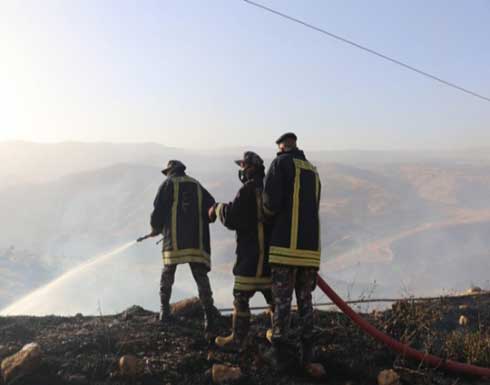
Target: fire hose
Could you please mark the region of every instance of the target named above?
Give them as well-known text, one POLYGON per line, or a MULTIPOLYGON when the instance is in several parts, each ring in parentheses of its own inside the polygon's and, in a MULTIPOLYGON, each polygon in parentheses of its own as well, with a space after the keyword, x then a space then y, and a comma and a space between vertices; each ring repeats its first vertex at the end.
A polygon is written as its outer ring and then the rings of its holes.
POLYGON ((341 299, 336 293, 325 281, 319 274, 317 282, 319 288, 329 297, 342 312, 346 315, 359 327, 365 332, 377 340, 403 356, 425 363, 436 368, 441 368, 451 372, 475 376, 490 378, 490 368, 486 368, 444 359, 439 357, 418 351, 411 347, 396 340, 377 329, 353 310, 350 306, 341 299))
MULTIPOLYGON (((359 328, 394 351, 401 355, 427 364, 435 368, 440 368, 451 372, 474 376, 490 378, 490 368, 486 368, 445 359, 429 354, 418 351, 411 347, 396 340, 377 329, 353 310, 346 302, 341 299, 318 273, 317 280, 318 286, 344 314, 348 316, 359 328)), ((141 242, 153 236, 149 234, 137 239, 137 242, 141 242)))

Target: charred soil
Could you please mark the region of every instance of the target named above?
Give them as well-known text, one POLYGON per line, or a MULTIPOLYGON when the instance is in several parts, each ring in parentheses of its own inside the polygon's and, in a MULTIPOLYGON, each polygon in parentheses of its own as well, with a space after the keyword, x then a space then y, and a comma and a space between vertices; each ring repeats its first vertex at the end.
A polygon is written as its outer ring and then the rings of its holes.
MULTIPOLYGON (((26 344, 36 341, 42 348, 42 364, 35 371, 11 382, 18 385, 97 384, 212 384, 210 369, 214 363, 241 366, 243 375, 238 384, 303 384, 318 383, 308 378, 292 364, 289 372, 276 373, 267 366, 261 356, 270 347, 265 337, 270 321, 266 314, 253 315, 249 348, 242 354, 221 352, 206 342, 202 330, 202 315, 197 304, 192 305, 176 317, 175 321, 163 327, 158 324, 156 314, 136 306, 120 314, 110 316, 38 317, 0 317, 0 361, 17 352, 26 344), (125 355, 134 355, 141 364, 141 371, 133 376, 123 375, 119 367, 119 359, 125 355)), ((490 295, 483 294, 474 297, 446 298, 425 302, 404 301, 395 303, 390 309, 363 314, 379 329, 420 350, 446 358, 486 367, 490 367, 490 295)), ((379 371, 393 368, 401 377, 400 384, 437 384, 441 385, 490 384, 490 379, 460 377, 429 368, 395 354, 359 330, 341 313, 334 311, 316 311, 317 336, 316 341, 316 359, 325 366, 328 376, 322 383, 350 385, 376 384, 379 371)), ((231 323, 230 316, 221 316, 218 333, 227 334, 231 323)), ((297 318, 293 315, 293 328, 297 318)))

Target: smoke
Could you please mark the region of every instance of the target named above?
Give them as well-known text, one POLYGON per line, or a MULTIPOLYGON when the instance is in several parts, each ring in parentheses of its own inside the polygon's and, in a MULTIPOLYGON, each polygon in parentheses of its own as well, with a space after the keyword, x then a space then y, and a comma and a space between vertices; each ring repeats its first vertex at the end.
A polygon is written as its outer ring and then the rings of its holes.
MULTIPOLYGON (((132 241, 115 248, 84 263, 66 272, 57 278, 4 308, 0 312, 0 316, 25 315, 43 316, 52 314, 59 315, 73 315, 80 313, 87 315, 118 313, 135 304, 139 305, 151 310, 157 310, 159 306, 159 282, 162 263, 160 251, 156 251, 154 242, 143 242, 134 247, 136 242, 132 241)), ((220 307, 231 307, 233 277, 230 271, 214 271, 209 274, 216 305, 220 307)), ((172 302, 199 294, 188 264, 178 266, 172 293, 172 302)), ((257 295, 252 304, 264 305, 264 300, 257 295)))
MULTIPOLYGON (((77 303, 80 297, 80 293, 76 296, 72 293, 68 294, 67 289, 71 281, 76 281, 76 278, 88 272, 95 272, 98 267, 105 262, 119 255, 133 246, 137 241, 132 241, 115 248, 111 251, 102 255, 96 257, 63 274, 59 277, 42 287, 35 290, 19 300, 8 306, 0 311, 0 315, 5 316, 9 315, 49 313, 54 307, 59 308, 59 304, 54 304, 52 299, 57 298, 61 292, 71 298, 71 303, 77 303)), ((70 310, 66 308, 65 312, 70 310)))

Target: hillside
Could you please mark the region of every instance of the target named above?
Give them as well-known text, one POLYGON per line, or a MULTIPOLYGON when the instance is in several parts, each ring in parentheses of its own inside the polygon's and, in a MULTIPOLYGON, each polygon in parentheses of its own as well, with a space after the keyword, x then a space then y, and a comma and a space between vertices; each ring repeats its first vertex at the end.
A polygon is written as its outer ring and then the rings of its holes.
MULTIPOLYGON (((189 306, 178 306, 174 313, 179 321, 160 330, 156 318, 156 314, 135 306, 120 314, 86 317, 80 314, 74 317, 0 317, 0 360, 16 352, 27 343, 36 342, 41 346, 42 363, 20 380, 15 381, 16 385, 99 384, 130 383, 139 384, 211 384, 209 369, 216 363, 241 367, 243 375, 238 384, 314 384, 300 370, 291 365, 287 373, 274 373, 260 358, 269 346, 264 336, 269 324, 266 314, 259 314, 253 317, 252 328, 253 337, 249 342, 249 349, 242 355, 221 352, 206 343, 201 334, 201 312, 196 302, 191 301, 189 306), (132 378, 124 374, 118 366, 119 359, 125 355, 133 355, 141 361, 140 371, 132 378)), ((390 310, 363 315, 380 329, 420 350, 452 359, 483 366, 490 366, 490 300, 487 294, 474 297, 457 299, 443 299, 425 303, 397 302, 390 310), (457 322, 463 314, 468 321, 465 327, 457 322)), ((486 381, 435 371, 397 356, 362 333, 344 316, 336 312, 317 311, 315 315, 317 326, 316 360, 326 366, 329 384, 373 385, 380 370, 394 368, 401 377, 401 385, 448 385, 456 383, 462 385, 484 385, 486 381)), ((223 316, 220 322, 220 333, 227 333, 231 317, 223 316)), ((293 327, 297 321, 294 314, 293 327)))
MULTIPOLYGON (((323 257, 322 272, 342 294, 356 297, 374 289, 377 295, 390 295, 394 293, 433 294, 462 289, 472 284, 488 287, 490 283, 484 273, 490 266, 488 228, 490 221, 490 203, 486 199, 490 190, 490 167, 479 165, 440 164, 424 163, 371 165, 365 168, 344 164, 319 162, 318 167, 323 183, 321 212, 322 222, 323 257)), ((25 183, 0 189, 0 224, 2 231, 0 242, 0 309, 6 305, 82 263, 146 233, 154 195, 163 178, 157 166, 122 163, 94 170, 74 173, 50 181, 25 183)), ((100 302, 110 312, 120 311, 132 303, 138 303, 153 309, 158 305, 155 296, 161 261, 158 249, 151 240, 143 245, 131 249, 116 262, 103 266, 108 271, 118 271, 117 279, 106 281, 101 277, 109 275, 100 269, 95 276, 85 276, 85 282, 95 283, 90 288, 82 279, 62 289, 70 293, 82 284, 80 311, 93 314, 100 302), (131 292, 127 283, 136 280, 143 285, 131 292)), ((219 201, 231 200, 240 185, 231 159, 199 155, 194 157, 188 154, 189 174, 199 178, 219 201), (204 156, 209 161, 192 168, 204 156)), ((220 304, 231 304, 229 289, 234 252, 234 235, 216 223, 212 228, 213 270, 212 282, 220 304)), ((64 301, 50 311, 59 314, 71 307, 64 301)), ((187 286, 180 295, 192 295, 194 288, 187 286)), ((179 275, 183 283, 186 275, 179 275)))

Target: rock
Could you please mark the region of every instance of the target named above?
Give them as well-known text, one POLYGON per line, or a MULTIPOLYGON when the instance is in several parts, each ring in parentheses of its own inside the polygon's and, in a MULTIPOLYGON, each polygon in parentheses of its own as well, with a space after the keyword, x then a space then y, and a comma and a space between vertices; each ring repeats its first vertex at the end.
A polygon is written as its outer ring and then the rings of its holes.
POLYGON ((305 366, 305 368, 307 375, 314 379, 320 380, 326 378, 326 371, 323 365, 319 363, 310 363, 305 366))
POLYGON ((184 317, 200 316, 202 313, 202 309, 200 301, 196 296, 191 298, 185 299, 177 302, 171 305, 172 311, 173 316, 186 316, 184 317))
POLYGON ((133 305, 127 309, 121 314, 121 318, 123 321, 127 321, 135 317, 140 316, 147 316, 152 314, 153 313, 147 310, 146 310, 140 306, 137 305, 133 305))
POLYGON ((24 346, 20 351, 13 355, 4 359, 1 364, 1 370, 3 379, 6 384, 18 378, 34 372, 41 364, 42 353, 39 345, 35 343, 31 343, 24 346))
POLYGON ((468 295, 469 294, 481 293, 483 291, 480 287, 476 286, 474 286, 470 288, 467 291, 468 295))
POLYGON ((462 326, 468 326, 469 322, 469 320, 466 316, 462 315, 461 315, 459 319, 459 325, 462 326))
POLYGON ((397 372, 392 369, 388 370, 384 370, 380 372, 377 379, 378 385, 400 385, 400 377, 397 372))
POLYGON ((240 379, 242 375, 241 369, 239 367, 235 367, 219 364, 214 364, 212 368, 211 374, 213 383, 217 384, 221 384, 236 381, 240 379))
POLYGON ((120 358, 119 363, 119 374, 123 377, 127 377, 134 378, 143 375, 145 366, 144 361, 132 355, 125 355, 120 358))

